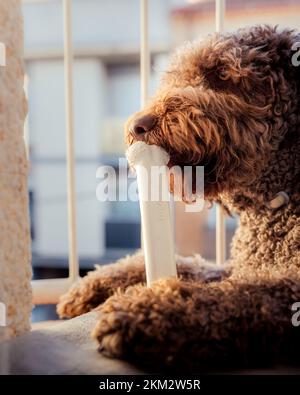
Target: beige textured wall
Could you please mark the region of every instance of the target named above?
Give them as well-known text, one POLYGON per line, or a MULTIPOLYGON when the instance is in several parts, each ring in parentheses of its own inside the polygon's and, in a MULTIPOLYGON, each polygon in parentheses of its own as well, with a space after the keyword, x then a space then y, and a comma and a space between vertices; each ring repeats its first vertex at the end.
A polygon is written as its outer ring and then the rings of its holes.
POLYGON ((23 127, 26 114, 26 104, 23 89, 24 72, 23 63, 23 23, 21 11, 21 5, 19 0, 0 0, 0 41, 6 45, 6 67, 0 67, 0 302, 5 302, 7 309, 7 327, 6 332, 10 337, 22 333, 30 328, 29 320, 31 309, 31 290, 30 286, 31 270, 30 242, 27 187, 27 176, 28 166, 26 158, 23 136, 23 127))

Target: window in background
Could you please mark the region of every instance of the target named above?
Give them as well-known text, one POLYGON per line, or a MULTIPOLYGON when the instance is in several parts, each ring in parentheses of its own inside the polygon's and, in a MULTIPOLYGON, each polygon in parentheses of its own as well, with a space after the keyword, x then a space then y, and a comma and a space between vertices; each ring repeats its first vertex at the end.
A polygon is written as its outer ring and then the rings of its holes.
MULTIPOLYGON (((113 164, 117 175, 116 192, 116 196, 119 196, 120 189, 129 189, 130 183, 119 172, 119 157, 124 157, 125 150, 124 137, 124 123, 128 117, 139 109, 140 94, 139 65, 138 61, 130 62, 126 61, 117 63, 107 64, 107 102, 105 124, 102 135, 103 151, 107 162, 113 164)), ((140 224, 139 203, 130 201, 116 201, 109 203, 105 224, 105 239, 106 255, 112 257, 120 257, 135 250, 140 247, 140 224)))

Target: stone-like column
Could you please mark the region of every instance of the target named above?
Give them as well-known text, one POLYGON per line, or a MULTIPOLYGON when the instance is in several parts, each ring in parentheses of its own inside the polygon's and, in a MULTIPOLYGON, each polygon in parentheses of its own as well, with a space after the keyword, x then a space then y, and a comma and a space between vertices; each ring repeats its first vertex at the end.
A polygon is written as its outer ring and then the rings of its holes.
MULTIPOLYGON (((30 328, 30 316, 32 305, 32 299, 30 283, 31 275, 31 262, 27 180, 28 165, 25 152, 23 133, 23 129, 27 108, 23 87, 24 74, 23 55, 23 23, 21 9, 21 4, 19 0, 0 0, 0 41, 6 45, 6 66, 0 66, 0 302, 6 305, 6 328, 5 333, 10 337, 20 334, 30 328)), ((4 333, 3 327, 0 333, 4 333)))

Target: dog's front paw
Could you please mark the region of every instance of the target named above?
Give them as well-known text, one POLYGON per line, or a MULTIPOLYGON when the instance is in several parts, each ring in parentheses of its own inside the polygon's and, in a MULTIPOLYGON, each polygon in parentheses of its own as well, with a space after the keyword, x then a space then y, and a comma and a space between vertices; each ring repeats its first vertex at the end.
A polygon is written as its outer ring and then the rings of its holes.
MULTIPOLYGON (((155 282, 151 288, 139 285, 128 288, 125 292, 118 292, 97 309, 99 313, 99 321, 92 334, 99 344, 99 351, 107 356, 125 359, 147 367, 163 368, 180 366, 181 370, 205 361, 208 363, 209 358, 215 353, 217 359, 221 360, 223 349, 218 347, 218 340, 223 336, 222 321, 222 313, 217 309, 218 300, 222 300, 226 286, 222 287, 220 282, 203 283, 195 281, 188 281, 181 279, 170 278, 155 282), (212 353, 210 348, 213 342, 214 346, 212 353)), ((228 312, 234 315, 234 308, 229 307, 228 312)), ((231 289, 230 282, 226 287, 231 289)))
POLYGON ((100 305, 118 289, 123 290, 132 285, 145 281, 144 258, 140 251, 136 254, 122 259, 115 263, 103 266, 97 265, 95 270, 90 272, 82 279, 72 286, 68 292, 60 298, 60 301, 57 307, 57 312, 61 318, 72 318, 88 312, 100 305))
POLYGON ((199 368, 211 368, 235 366, 252 366, 257 363, 270 364, 298 363, 299 355, 299 347, 297 347, 297 332, 291 323, 290 307, 292 301, 299 300, 300 296, 299 277, 289 278, 247 272, 221 281, 201 282, 171 278, 154 282, 150 288, 140 285, 128 288, 124 293, 118 292, 107 300, 99 309, 99 320, 92 334, 99 344, 99 351, 108 356, 121 358, 155 369, 168 368, 192 371, 199 368))

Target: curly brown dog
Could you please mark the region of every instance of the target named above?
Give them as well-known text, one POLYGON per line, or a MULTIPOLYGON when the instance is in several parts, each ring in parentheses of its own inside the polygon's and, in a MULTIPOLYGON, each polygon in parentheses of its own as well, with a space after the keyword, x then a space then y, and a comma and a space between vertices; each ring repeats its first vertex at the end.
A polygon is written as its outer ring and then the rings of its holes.
POLYGON ((300 223, 299 219, 300 85, 300 69, 292 65, 293 44, 300 40, 300 35, 293 31, 264 26, 257 26, 232 33, 211 35, 205 40, 187 45, 176 54, 164 76, 157 94, 146 108, 129 120, 126 132, 128 145, 140 140, 163 147, 170 155, 170 165, 205 165, 205 195, 208 200, 219 202, 228 212, 237 212, 240 217, 240 225, 233 238, 229 272, 207 271, 207 265, 194 258, 186 261, 179 259, 179 279, 158 280, 150 289, 144 285, 145 279, 143 256, 138 254, 106 267, 100 267, 83 279, 62 298, 57 310, 61 317, 74 317, 96 308, 99 312, 99 322, 93 333, 100 345, 99 349, 106 354, 156 366, 179 366, 183 369, 199 366, 247 366, 265 363, 293 363, 299 358, 300 328, 292 325, 292 304, 300 299, 300 223))

